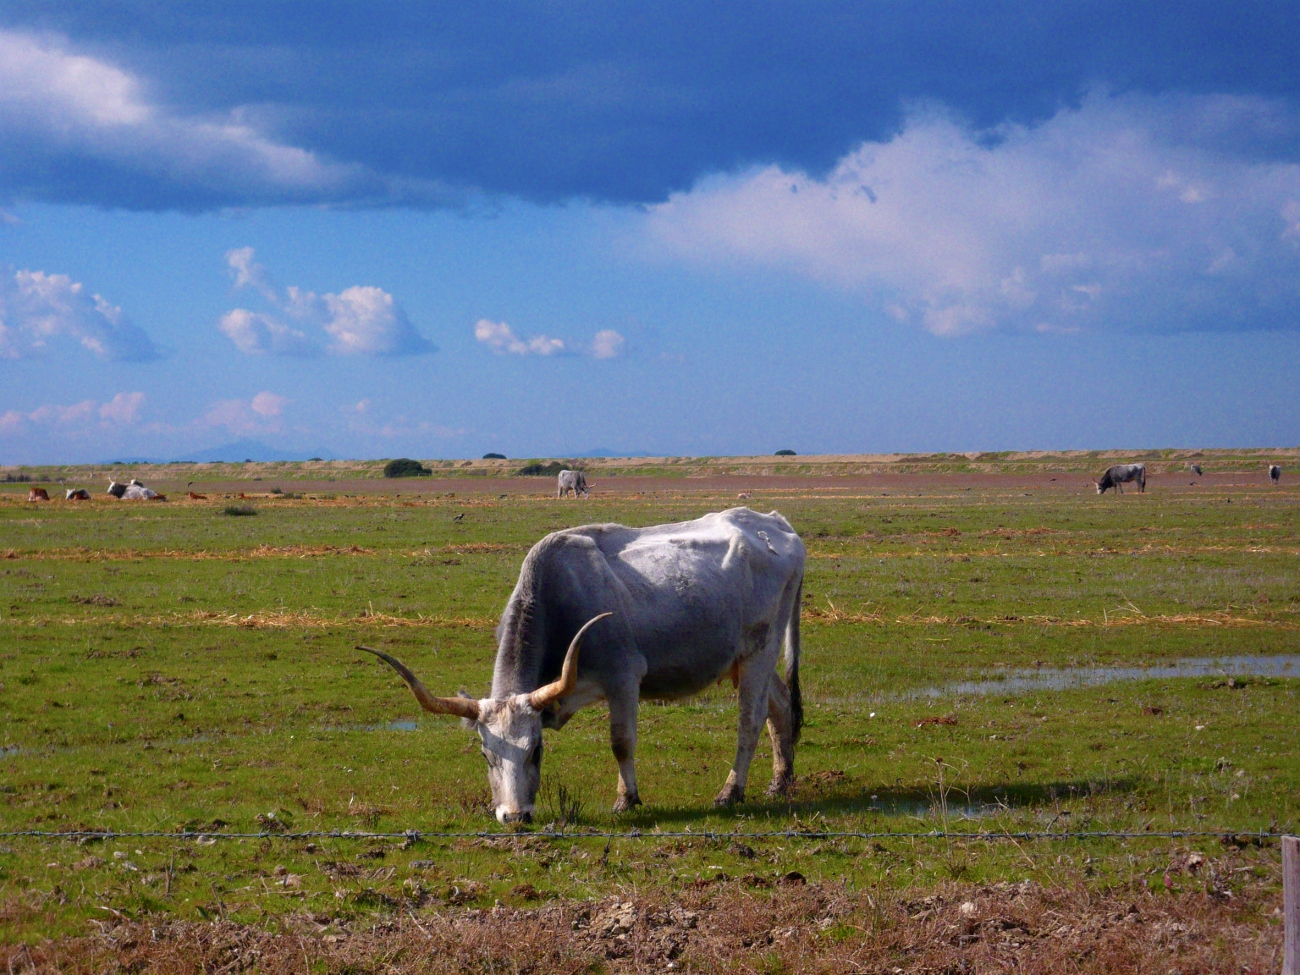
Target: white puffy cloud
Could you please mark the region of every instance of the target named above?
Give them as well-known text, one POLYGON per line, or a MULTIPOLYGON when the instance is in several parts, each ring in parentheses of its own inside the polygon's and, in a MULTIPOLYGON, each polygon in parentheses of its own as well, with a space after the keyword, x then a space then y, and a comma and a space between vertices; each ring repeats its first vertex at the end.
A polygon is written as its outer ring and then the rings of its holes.
POLYGON ((476 340, 486 345, 499 354, 534 355, 548 356, 564 352, 566 346, 562 340, 542 335, 532 336, 525 340, 517 337, 512 328, 505 322, 493 322, 487 319, 481 319, 476 324, 474 330, 476 340))
POLYGON ((68 405, 44 404, 28 412, 9 410, 0 415, 0 432, 14 434, 25 431, 31 425, 73 434, 132 425, 138 420, 140 410, 147 398, 143 392, 120 392, 109 401, 101 404, 91 399, 68 405))
POLYGON ((917 110, 894 139, 859 146, 822 179, 775 166, 705 182, 651 210, 649 232, 674 254, 699 263, 774 266, 862 293, 894 318, 945 336, 996 329, 1054 332, 1106 329, 1156 330, 1300 327, 1300 165, 1247 159, 1236 148, 1298 127, 1280 105, 1247 98, 1111 96, 1095 91, 1081 103, 1032 128, 1009 124, 989 133, 973 130, 936 110, 917 110))
POLYGON ((226 427, 231 433, 242 435, 281 432, 279 419, 288 398, 264 390, 248 400, 238 399, 225 399, 213 403, 195 424, 202 428, 226 427))
POLYGON ((474 326, 475 339, 499 354, 530 355, 545 356, 580 353, 598 359, 611 359, 622 355, 626 340, 616 331, 609 329, 598 331, 589 345, 582 343, 567 343, 563 340, 542 334, 523 338, 519 337, 507 323, 481 319, 474 326))
POLYGON ((143 191, 153 203, 171 193, 183 205, 202 205, 227 201, 317 199, 360 190, 368 180, 358 167, 325 162, 311 152, 278 141, 252 124, 245 110, 212 117, 180 116, 150 98, 140 78, 106 61, 71 50, 65 40, 54 37, 0 30, 0 143, 8 143, 9 151, 0 153, 0 170, 9 170, 13 181, 66 196, 79 196, 80 180, 98 181, 97 192, 103 194, 118 172, 117 186, 107 191, 131 206, 143 191), (80 160, 82 176, 65 164, 68 159, 80 160))
POLYGON ((436 347, 422 337, 390 294, 373 286, 354 286, 337 293, 318 294, 291 285, 281 291, 270 282, 263 267, 255 262, 251 246, 228 251, 226 258, 237 288, 253 288, 271 308, 265 313, 237 307, 221 317, 217 327, 245 354, 314 355, 324 351, 340 355, 403 356, 436 351, 436 347))
POLYGON ((99 407, 99 415, 106 420, 110 420, 118 424, 123 425, 134 423, 138 416, 139 411, 146 399, 145 394, 141 392, 117 393, 113 399, 99 407))
POLYGON ((616 331, 611 329, 605 329, 597 332, 594 336, 591 351, 594 358, 601 359, 612 359, 621 355, 625 345, 625 338, 616 331))
POLYGON ((281 355, 302 356, 315 354, 317 350, 304 332, 285 324, 272 316, 258 313, 246 309, 238 308, 224 314, 218 322, 218 329, 229 338, 241 352, 248 354, 267 352, 281 355))
POLYGON ((80 347, 104 359, 145 361, 159 357, 157 351, 146 333, 128 320, 120 309, 96 294, 88 294, 83 285, 62 274, 0 268, 0 359, 26 358, 46 354, 63 346, 80 347))
POLYGON ((270 418, 280 415, 284 406, 288 401, 286 397, 264 391, 253 397, 249 405, 252 411, 265 418, 270 418))
POLYGON ((322 326, 334 339, 329 351, 339 354, 400 355, 428 351, 428 343, 419 335, 391 295, 379 288, 371 286, 353 286, 338 294, 325 294, 321 299, 328 311, 322 326))

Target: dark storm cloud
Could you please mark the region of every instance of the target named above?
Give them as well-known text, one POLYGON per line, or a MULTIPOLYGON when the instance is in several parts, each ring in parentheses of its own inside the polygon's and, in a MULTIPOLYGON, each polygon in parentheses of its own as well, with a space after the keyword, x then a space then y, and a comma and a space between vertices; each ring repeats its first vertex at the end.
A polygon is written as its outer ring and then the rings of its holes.
MULTIPOLYGON (((1295 4, 1271 3, 815 3, 431 5, 411 2, 351 4, 232 2, 186 4, 15 0, 0 13, 0 27, 71 57, 85 57, 124 76, 147 115, 142 129, 107 131, 73 113, 72 126, 44 127, 10 97, 0 108, 0 195, 152 209, 288 202, 443 205, 475 190, 545 202, 577 197, 624 203, 653 203, 711 173, 769 162, 821 175, 864 140, 879 140, 899 131, 909 101, 941 101, 978 131, 1006 122, 1040 122, 1099 83, 1119 92, 1252 95, 1292 103, 1300 80, 1292 65, 1298 22, 1295 4)), ((1246 150, 1262 158, 1296 158, 1298 137, 1292 128, 1270 134, 1252 125, 1246 150)), ((37 107, 48 107, 50 91, 30 91, 37 107)))

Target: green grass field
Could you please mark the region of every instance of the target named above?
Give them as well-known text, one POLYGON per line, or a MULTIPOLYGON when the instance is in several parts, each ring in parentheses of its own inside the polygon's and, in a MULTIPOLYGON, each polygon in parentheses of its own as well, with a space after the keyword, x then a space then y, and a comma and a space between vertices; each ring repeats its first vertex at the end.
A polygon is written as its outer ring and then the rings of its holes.
MULTIPOLYGON (((791 803, 752 802, 724 812, 710 805, 734 757, 736 708, 729 684, 688 703, 642 705, 637 767, 644 807, 615 819, 610 812, 617 780, 602 709, 594 706, 547 740, 539 829, 642 831, 641 839, 569 839, 528 844, 471 839, 186 841, 130 838, 89 844, 25 837, 0 839, 0 920, 6 941, 76 933, 105 916, 237 919, 266 926, 287 913, 382 914, 414 891, 432 904, 513 905, 541 897, 581 898, 628 890, 673 890, 717 874, 766 878, 797 871, 809 878, 904 889, 945 882, 1131 885, 1165 870, 1170 841, 728 840, 653 838, 658 831, 828 831, 1295 830, 1300 809, 1300 679, 1185 676, 1073 686, 963 695, 950 685, 1052 671, 1300 653, 1300 491, 1259 487, 1106 496, 1026 492, 1015 486, 926 491, 906 497, 823 495, 792 480, 747 502, 786 514, 809 546, 802 634, 807 723, 796 753, 797 792, 791 803)), ((671 479, 657 496, 601 495, 577 504, 536 497, 435 496, 253 497, 254 517, 224 515, 227 502, 27 504, 23 484, 0 496, 0 827, 4 830, 469 832, 500 829, 488 815, 486 779, 476 738, 454 721, 421 714, 400 679, 354 644, 382 647, 402 658, 437 693, 487 693, 494 650, 492 631, 528 547, 548 531, 597 520, 642 525, 685 519, 735 504, 735 493, 674 493, 671 479)), ((771 769, 765 740, 748 791, 760 797, 771 769)), ((1270 882, 1277 850, 1263 849, 1246 865, 1270 882)))

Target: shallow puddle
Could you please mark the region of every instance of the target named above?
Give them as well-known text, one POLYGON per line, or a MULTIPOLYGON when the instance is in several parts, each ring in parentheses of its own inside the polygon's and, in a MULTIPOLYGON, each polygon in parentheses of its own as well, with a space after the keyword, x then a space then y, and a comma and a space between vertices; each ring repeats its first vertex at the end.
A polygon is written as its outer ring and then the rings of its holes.
MULTIPOLYGON (((880 800, 873 796, 870 804, 866 811, 879 814, 906 816, 922 820, 937 820, 942 822, 945 814, 943 808, 937 801, 898 799, 888 799, 880 800)), ((1011 811, 1009 806, 996 803, 962 803, 950 802, 947 807, 946 814, 948 820, 971 820, 983 818, 1011 811)))
POLYGON ((989 679, 959 682, 907 692, 901 695, 905 700, 957 696, 1002 695, 1014 696, 1037 691, 1054 691, 1083 688, 1119 682, 1184 677, 1300 677, 1300 654, 1248 655, 1212 658, 1186 658, 1149 666, 1126 666, 1067 668, 1040 668, 1009 671, 1005 675, 989 679))
POLYGON ((416 731, 419 726, 416 719, 398 719, 385 722, 361 725, 336 725, 319 728, 318 731, 337 733, 388 731, 416 731))

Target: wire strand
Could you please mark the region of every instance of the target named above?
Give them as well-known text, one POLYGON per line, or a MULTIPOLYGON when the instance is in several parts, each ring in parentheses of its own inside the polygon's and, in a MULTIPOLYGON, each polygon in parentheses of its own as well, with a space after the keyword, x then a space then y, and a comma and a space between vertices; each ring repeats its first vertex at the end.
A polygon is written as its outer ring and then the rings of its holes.
POLYGON ((1266 840, 1291 834, 1264 830, 1242 831, 1171 830, 1163 831, 1097 831, 953 832, 937 830, 925 832, 875 832, 794 830, 749 832, 739 831, 670 831, 572 832, 551 830, 514 832, 470 831, 459 832, 412 830, 397 832, 333 831, 243 833, 187 831, 70 831, 16 830, 0 832, 0 839, 28 838, 109 840, 123 838, 163 838, 177 840, 263 839, 302 840, 322 839, 355 840, 403 839, 410 842, 439 839, 542 839, 555 841, 683 838, 713 840, 781 839, 794 840, 856 839, 875 840, 900 839, 934 839, 990 841, 1011 840, 1081 840, 1104 839, 1193 839, 1197 838, 1266 840))

